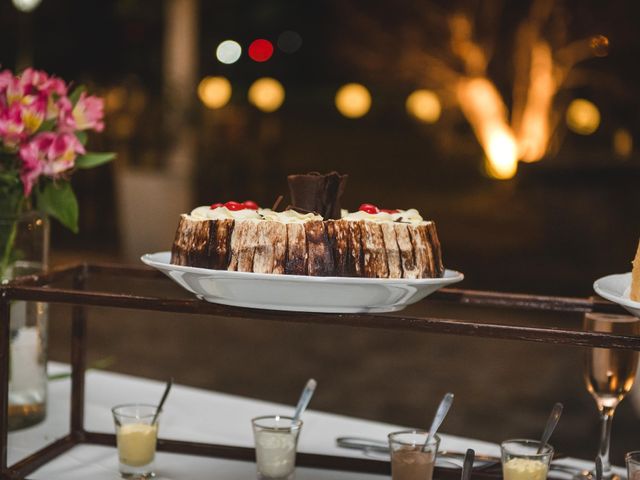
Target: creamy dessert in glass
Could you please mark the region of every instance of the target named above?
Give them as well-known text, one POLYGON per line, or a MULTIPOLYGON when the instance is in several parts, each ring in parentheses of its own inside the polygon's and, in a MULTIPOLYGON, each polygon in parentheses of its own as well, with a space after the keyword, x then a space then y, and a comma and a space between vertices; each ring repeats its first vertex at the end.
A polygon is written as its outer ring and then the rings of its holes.
POLYGON ((112 411, 116 429, 116 434, 119 462, 119 469, 122 477, 139 479, 150 478, 155 475, 153 465, 155 456, 158 430, 158 418, 153 422, 157 407, 152 405, 136 404, 128 404, 114 407, 112 411))
POLYGON ((251 419, 254 433, 258 479, 265 480, 290 480, 294 478, 298 436, 303 422, 299 420, 293 422, 291 417, 283 416, 262 416, 251 419))
POLYGON ((388 437, 391 457, 391 462, 392 480, 431 480, 433 475, 433 471, 440 441, 440 439, 436 434, 430 441, 428 445, 424 446, 428 436, 428 432, 419 430, 408 430, 390 433, 388 437))
POLYGON ((538 450, 540 446, 540 441, 522 439, 505 440, 501 445, 501 457, 504 480, 546 480, 551 460, 552 460, 554 451, 552 446, 548 444, 544 445, 539 454, 538 450))

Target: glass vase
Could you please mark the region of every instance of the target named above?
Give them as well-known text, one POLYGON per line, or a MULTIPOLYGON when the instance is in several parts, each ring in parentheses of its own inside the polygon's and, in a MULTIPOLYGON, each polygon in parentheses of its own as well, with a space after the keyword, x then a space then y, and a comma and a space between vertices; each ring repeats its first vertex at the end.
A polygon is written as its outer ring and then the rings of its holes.
MULTIPOLYGON (((12 301, 10 306, 11 316, 9 391, 9 429, 14 430, 34 425, 45 419, 46 413, 47 383, 47 369, 48 304, 41 302, 12 301)), ((48 264, 49 242, 49 221, 45 214, 34 211, 29 211, 16 216, 0 216, 0 278, 4 284, 17 277, 46 271, 48 264)))

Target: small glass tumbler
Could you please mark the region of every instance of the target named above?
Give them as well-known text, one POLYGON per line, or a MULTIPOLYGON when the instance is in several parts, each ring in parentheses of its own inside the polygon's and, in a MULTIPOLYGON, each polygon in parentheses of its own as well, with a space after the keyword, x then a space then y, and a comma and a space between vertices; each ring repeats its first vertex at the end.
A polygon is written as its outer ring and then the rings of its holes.
POLYGON ((428 437, 428 432, 421 430, 408 430, 390 433, 388 436, 391 458, 391 464, 392 480, 432 480, 433 472, 440 441, 439 435, 434 435, 425 448, 425 443, 428 437))
POLYGON ((153 405, 137 404, 118 405, 112 409, 116 430, 117 444, 119 460, 119 470, 122 478, 133 479, 144 479, 154 477, 153 464, 155 456, 158 430, 158 417, 155 423, 152 423, 158 407, 153 405))
POLYGON ((552 446, 548 444, 544 445, 540 453, 537 453, 541 443, 535 440, 521 439, 506 440, 501 445, 501 457, 504 480, 546 480, 551 460, 553 459, 554 450, 552 446))
POLYGON ((263 416, 252 419, 253 432, 254 434, 258 479, 265 480, 292 480, 294 476, 298 437, 302 426, 302 421, 298 420, 294 422, 292 417, 282 416, 263 416))
POLYGON ((634 451, 628 452, 625 456, 626 466, 627 468, 628 480, 640 480, 640 451, 634 451))

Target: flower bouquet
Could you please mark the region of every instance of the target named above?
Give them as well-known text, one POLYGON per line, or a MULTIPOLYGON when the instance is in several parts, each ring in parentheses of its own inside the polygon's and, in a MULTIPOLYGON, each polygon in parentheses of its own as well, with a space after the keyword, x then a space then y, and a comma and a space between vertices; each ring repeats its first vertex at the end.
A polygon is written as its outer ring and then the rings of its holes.
POLYGON ((88 130, 100 131, 104 129, 102 99, 88 95, 84 87, 80 86, 73 89, 61 79, 41 71, 28 68, 19 75, 15 75, 9 70, 0 71, 0 217, 6 220, 0 225, 0 281, 12 277, 8 270, 17 259, 16 241, 17 219, 31 208, 49 215, 74 232, 78 230, 78 204, 70 183, 70 175, 78 168, 92 168, 114 159, 114 153, 91 153, 85 150, 88 130))
MULTIPOLYGON (((33 69, 27 69, 17 76, 8 70, 0 71, 0 282, 6 282, 18 276, 40 272, 47 267, 48 237, 48 216, 52 217, 74 232, 78 230, 78 204, 70 183, 70 176, 77 168, 92 168, 109 161, 115 156, 111 153, 90 153, 86 151, 87 131, 103 131, 103 102, 100 98, 88 95, 82 85, 73 89, 61 79, 33 69)), ((46 414, 47 377, 46 372, 47 304, 40 302, 12 301, 10 305, 10 365, 8 423, 10 430, 33 425, 44 419, 46 414)))

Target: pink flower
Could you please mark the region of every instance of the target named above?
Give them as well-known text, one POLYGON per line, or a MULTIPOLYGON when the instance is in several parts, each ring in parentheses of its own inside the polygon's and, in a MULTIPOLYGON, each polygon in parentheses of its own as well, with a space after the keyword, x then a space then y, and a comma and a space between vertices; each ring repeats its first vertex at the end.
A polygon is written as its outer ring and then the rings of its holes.
POLYGON ((6 147, 13 148, 15 147, 26 138, 27 134, 23 120, 22 113, 22 106, 18 103, 14 103, 4 109, 0 109, 0 140, 6 147))
POLYGON ((26 68, 20 76, 20 84, 22 87, 25 94, 29 94, 33 92, 34 89, 44 93, 49 96, 54 93, 59 96, 63 96, 67 95, 67 87, 63 80, 54 76, 49 76, 46 72, 35 70, 31 68, 26 68))
POLYGON ((81 130, 91 129, 100 132, 104 129, 103 114, 104 103, 101 98, 94 96, 87 96, 85 92, 82 92, 78 101, 73 108, 72 113, 76 129, 81 130))
POLYGON ((0 106, 0 141, 9 148, 13 148, 39 129, 45 119, 47 98, 42 94, 24 96, 18 102, 14 102, 9 105, 4 107, 0 106))
POLYGON ((24 187, 25 196, 29 195, 40 175, 44 175, 55 178, 73 167, 78 154, 85 154, 84 148, 74 135, 70 133, 62 133, 44 132, 37 135, 30 141, 22 145, 19 151, 19 155, 22 161, 21 172, 20 176, 24 187))
POLYGON ((35 133, 44 121, 47 108, 47 104, 48 100, 45 94, 41 94, 34 95, 29 95, 22 98, 21 103, 21 114, 23 123, 26 131, 30 134, 35 133))
POLYGON ((56 104, 58 121, 58 129, 63 132, 73 132, 77 129, 76 126, 76 122, 73 115, 73 105, 67 96, 60 98, 56 104))
POLYGON ((6 87, 6 91, 7 104, 10 106, 19 101, 25 96, 25 88, 21 83, 19 77, 14 77, 8 80, 6 87))
POLYGON ((25 144, 20 150, 20 157, 22 161, 20 172, 20 178, 22 182, 24 191, 24 196, 26 197, 30 195, 34 186, 37 182, 42 172, 43 166, 43 162, 39 157, 37 150, 37 147, 35 147, 30 144, 25 144))
POLYGON ((68 88, 64 81, 58 77, 50 76, 45 72, 27 68, 19 78, 18 86, 15 90, 15 96, 21 96, 33 95, 38 93, 45 96, 46 100, 46 118, 51 119, 57 117, 59 113, 59 108, 56 101, 60 98, 66 98, 68 88))

